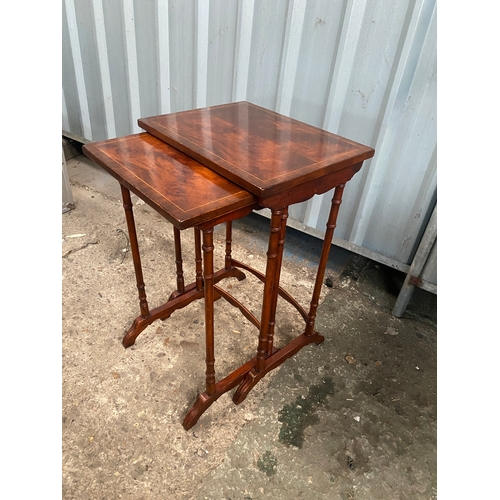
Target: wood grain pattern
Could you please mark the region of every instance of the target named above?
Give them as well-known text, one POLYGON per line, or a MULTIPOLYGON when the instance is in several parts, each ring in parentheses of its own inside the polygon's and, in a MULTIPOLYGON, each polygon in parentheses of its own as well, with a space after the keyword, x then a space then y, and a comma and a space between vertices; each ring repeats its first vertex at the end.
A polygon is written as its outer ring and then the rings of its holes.
POLYGON ((239 102, 139 119, 139 126, 254 194, 262 199, 307 182, 360 163, 374 155, 374 149, 247 102, 239 102))
POLYGON ((256 203, 252 195, 213 171, 165 143, 147 133, 142 133, 84 145, 83 152, 125 186, 166 218, 180 230, 222 217, 246 207, 252 208, 256 203))

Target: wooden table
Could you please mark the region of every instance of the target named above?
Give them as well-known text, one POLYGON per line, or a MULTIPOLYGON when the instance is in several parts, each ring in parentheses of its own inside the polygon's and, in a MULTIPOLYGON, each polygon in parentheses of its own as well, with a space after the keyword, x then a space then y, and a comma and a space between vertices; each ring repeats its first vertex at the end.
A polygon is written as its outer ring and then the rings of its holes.
POLYGON ((148 132, 84 146, 84 153, 115 177, 121 185, 139 294, 140 314, 122 340, 125 347, 132 345, 140 332, 155 320, 168 318, 172 312, 201 297, 205 299, 206 370, 206 390, 200 394, 184 418, 183 425, 186 430, 192 427, 207 408, 224 393, 238 386, 233 396, 234 404, 240 404, 260 379, 308 344, 321 342, 325 339, 314 328, 321 288, 344 186, 362 166, 363 161, 373 156, 373 149, 246 102, 241 102, 140 119, 138 124, 148 132), (289 205, 307 200, 316 194, 321 194, 334 189, 334 193, 309 311, 305 311, 293 297, 279 285, 289 205), (130 196, 131 190, 173 224, 176 260, 177 288, 164 305, 150 311, 147 302, 130 196), (237 308, 260 331, 256 356, 217 382, 215 374, 214 339, 214 301, 222 297, 237 308), (271 212, 270 231, 265 275, 231 256, 232 227, 231 222, 261 208, 269 208, 271 212), (216 284, 227 276, 245 279, 242 269, 251 273, 264 283, 263 304, 260 321, 241 303, 216 284), (276 311, 278 295, 292 304, 305 321, 304 332, 284 347, 277 349, 273 344, 276 311), (180 230, 194 226, 195 241, 196 282, 184 285, 180 230), (224 269, 213 270, 213 227, 226 222, 226 252, 224 269))

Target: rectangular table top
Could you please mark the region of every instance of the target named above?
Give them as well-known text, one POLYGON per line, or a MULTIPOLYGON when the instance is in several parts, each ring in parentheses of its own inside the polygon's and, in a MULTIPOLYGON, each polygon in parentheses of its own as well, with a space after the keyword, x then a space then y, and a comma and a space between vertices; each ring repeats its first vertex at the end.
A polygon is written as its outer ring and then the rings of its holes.
POLYGON ((195 159, 262 199, 329 175, 361 163, 375 154, 372 148, 247 102, 239 102, 139 119, 138 123, 140 127, 195 159))
POLYGON ((83 145, 83 152, 125 186, 164 216, 173 224, 181 229, 198 225, 247 207, 251 207, 256 205, 254 196, 225 178, 174 148, 147 133, 142 133, 83 145))

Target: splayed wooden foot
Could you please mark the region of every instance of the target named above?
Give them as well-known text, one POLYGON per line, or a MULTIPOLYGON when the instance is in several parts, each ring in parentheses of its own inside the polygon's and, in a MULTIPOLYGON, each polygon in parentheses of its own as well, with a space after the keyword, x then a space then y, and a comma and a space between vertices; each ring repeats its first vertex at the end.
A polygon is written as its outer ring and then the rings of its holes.
POLYGON ((229 375, 215 384, 215 389, 214 393, 210 395, 206 392, 199 394, 195 402, 191 408, 187 413, 183 421, 183 427, 187 430, 194 426, 200 417, 210 406, 214 402, 223 394, 237 386, 244 378, 247 374, 255 365, 257 357, 255 357, 234 371, 229 375))
POLYGON ((310 336, 303 334, 296 338, 284 347, 276 351, 265 360, 265 364, 263 369, 259 371, 254 367, 248 372, 235 393, 233 397, 233 403, 238 404, 243 402, 252 388, 268 373, 280 365, 285 361, 296 353, 305 346, 311 343, 321 344, 324 340, 324 337, 315 331, 314 334, 310 336))
MULTIPOLYGON (((158 319, 163 320, 169 318, 175 310, 181 309, 197 299, 203 298, 204 294, 203 289, 198 290, 195 283, 191 283, 185 287, 185 292, 174 291, 170 296, 168 301, 164 304, 150 311, 147 316, 138 316, 124 336, 122 343, 125 348, 132 346, 139 335, 144 329, 158 319)), ((245 274, 239 269, 233 267, 229 269, 221 269, 214 274, 214 282, 217 283, 223 279, 229 277, 235 277, 240 281, 246 278, 245 274)), ((213 300, 218 300, 220 295, 216 293, 213 300)))

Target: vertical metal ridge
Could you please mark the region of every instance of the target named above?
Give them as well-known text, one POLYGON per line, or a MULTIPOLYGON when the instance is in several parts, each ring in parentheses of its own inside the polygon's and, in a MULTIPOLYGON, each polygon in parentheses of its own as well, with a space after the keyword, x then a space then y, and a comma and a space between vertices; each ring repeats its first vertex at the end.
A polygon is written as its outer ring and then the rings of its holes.
POLYGON ((106 38, 102 0, 92 0, 93 12, 94 17, 96 38, 98 58, 101 80, 103 99, 105 120, 106 120, 105 126, 108 139, 116 137, 116 132, 111 82, 106 38))
POLYGON ((367 0, 348 0, 339 45, 339 57, 335 62, 333 75, 326 107, 326 111, 323 126, 324 129, 334 133, 338 132, 343 105, 342 104, 347 91, 359 38, 362 31, 362 25, 366 9, 367 0))
MULTIPOLYGON (((334 64, 333 72, 326 104, 323 125, 324 129, 334 133, 338 133, 345 96, 347 92, 359 38, 362 31, 362 25, 366 8, 367 0, 348 0, 344 16, 338 47, 338 57, 334 64)), ((319 214, 332 195, 331 191, 322 195, 313 197, 305 215, 305 224, 317 228, 319 223, 319 214)), ((349 185, 345 190, 349 192, 349 185)))
POLYGON ((209 13, 210 5, 208 0, 197 0, 196 19, 197 32, 196 39, 196 84, 195 82, 196 107, 200 108, 206 106, 207 100, 208 68, 208 43, 209 21, 209 13))
POLYGON ((383 116, 374 146, 377 152, 376 156, 372 159, 364 181, 366 188, 362 190, 349 237, 349 241, 361 246, 370 222, 370 217, 365 215, 372 213, 377 198, 386 173, 386 166, 390 159, 404 107, 415 73, 429 20, 429 6, 435 0, 420 0, 414 5, 409 26, 405 34, 405 39, 401 54, 397 64, 397 69, 393 80, 388 87, 390 91, 386 106, 380 111, 383 116))
POLYGON ((66 101, 64 90, 64 87, 62 87, 62 127, 63 131, 69 132, 70 131, 70 127, 68 115, 68 111, 66 101))
POLYGON ((284 37, 282 56, 282 62, 278 87, 276 107, 277 112, 287 115, 290 114, 292 102, 295 77, 297 72, 300 46, 307 2, 304 0, 291 0, 288 5, 289 9, 288 21, 284 37))
POLYGON ((238 13, 235 45, 234 58, 234 64, 233 87, 232 91, 233 95, 233 101, 236 102, 246 100, 247 96, 247 91, 251 45, 254 10, 254 5, 253 0, 239 0, 238 5, 238 13))
POLYGON ((423 203, 429 207, 434 206, 437 202, 437 195, 436 191, 437 181, 437 145, 436 145, 430 158, 425 174, 419 187, 415 201, 412 207, 411 213, 415 214, 413 219, 409 219, 406 223, 404 233, 415 235, 411 244, 411 250, 405 250, 403 241, 396 255, 400 260, 410 264, 417 250, 418 245, 428 223, 431 214, 425 212, 422 208, 423 203), (415 218, 421 221, 419 230, 415 231, 415 218))
MULTIPOLYGON (((328 83, 328 92, 325 96, 325 98, 321 120, 322 126, 327 122, 327 113, 329 113, 329 106, 328 106, 331 93, 332 86, 334 81, 334 77, 337 60, 339 59, 339 54, 341 47, 341 42, 343 33, 343 29, 339 29, 332 57, 331 66, 328 83)), ((344 0, 341 16, 342 24, 344 19, 345 19, 348 6, 350 4, 350 0, 344 0)))
POLYGON ((80 111, 81 114, 80 119, 85 138, 92 139, 92 131, 85 80, 84 70, 82 60, 80 43, 79 39, 77 21, 74 3, 70 0, 65 0, 66 13, 71 49, 73 60, 80 111))
MULTIPOLYGON (((394 97, 397 95, 399 87, 399 78, 396 77, 401 68, 403 58, 403 51, 408 44, 407 40, 410 32, 414 30, 411 23, 414 22, 414 12, 417 8, 416 3, 421 3, 426 0, 409 0, 407 8, 401 34, 399 38, 393 61, 380 107, 377 114, 377 117, 370 143, 378 146, 379 140, 383 134, 388 132, 386 125, 388 118, 392 112, 394 97)), ((364 204, 368 195, 381 186, 375 186, 374 172, 376 166, 372 167, 373 159, 369 159, 365 164, 363 169, 359 174, 361 178, 359 184, 359 188, 356 193, 352 211, 348 219, 348 230, 345 236, 348 240, 358 244, 360 240, 357 233, 361 224, 367 223, 367 219, 366 215, 370 210, 364 210, 364 204)))
POLYGON ((156 0, 157 12, 158 60, 158 85, 159 93, 158 100, 160 104, 160 113, 165 114, 170 113, 171 109, 170 57, 169 48, 170 50, 169 35, 169 4, 168 0, 156 0))
POLYGON ((127 64, 127 70, 129 89, 130 115, 130 121, 131 131, 134 133, 140 132, 141 130, 136 121, 141 117, 140 98, 139 79, 137 61, 136 36, 134 18, 134 9, 133 0, 123 0, 123 13, 125 32, 125 45, 127 64))

